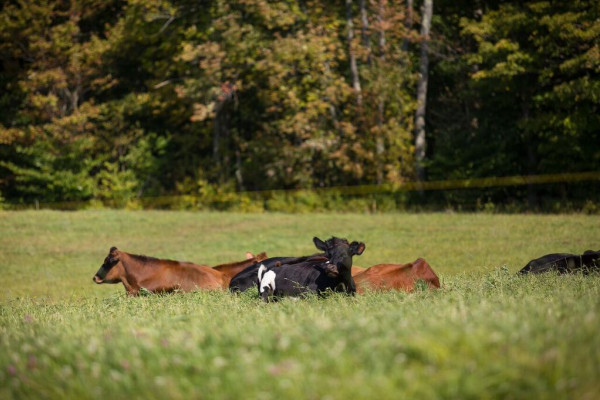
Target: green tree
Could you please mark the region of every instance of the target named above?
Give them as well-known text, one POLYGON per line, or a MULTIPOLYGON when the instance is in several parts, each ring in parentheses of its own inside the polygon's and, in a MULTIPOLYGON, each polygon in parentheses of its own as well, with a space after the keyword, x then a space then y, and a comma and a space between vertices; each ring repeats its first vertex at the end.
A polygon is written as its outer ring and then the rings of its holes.
MULTIPOLYGON (((435 178, 517 175, 593 170, 598 168, 598 130, 599 123, 598 114, 598 8, 587 2, 562 3, 532 1, 504 3, 488 2, 446 13, 448 20, 460 21, 460 33, 441 23, 441 31, 449 34, 454 45, 447 53, 447 59, 438 62, 434 74, 439 74, 439 87, 429 119, 435 130, 435 150, 431 170, 435 178)), ((510 196, 521 197, 520 189, 488 190, 490 195, 501 201, 510 196)), ((539 196, 532 184, 526 194, 531 208, 539 205, 539 196)))
POLYGON ((5 43, 3 47, 5 71, 10 72, 10 62, 19 63, 20 68, 12 76, 17 81, 9 90, 11 97, 20 99, 10 113, 4 113, 0 131, 2 160, 3 190, 14 198, 27 201, 33 198, 48 201, 88 200, 93 198, 112 200, 114 196, 123 197, 123 187, 127 187, 129 199, 139 194, 150 185, 152 173, 160 165, 150 168, 147 162, 165 147, 164 142, 139 124, 139 119, 152 105, 151 99, 143 93, 133 91, 133 87, 123 88, 121 72, 117 58, 113 56, 124 39, 123 21, 137 8, 133 5, 126 9, 126 17, 120 20, 118 16, 124 10, 118 1, 84 0, 6 4, 2 11, 3 24, 0 31, 5 43), (113 175, 113 179, 106 179, 107 174, 113 175))
POLYGON ((96 32, 81 30, 80 25, 93 11, 102 12, 107 5, 99 1, 89 1, 76 4, 65 1, 32 3, 21 1, 14 4, 6 4, 2 11, 3 22, 0 29, 3 45, 5 72, 11 72, 7 64, 16 63, 23 69, 12 75, 17 80, 8 87, 13 98, 20 100, 3 119, 0 131, 3 147, 1 151, 6 155, 0 165, 12 173, 12 189, 25 197, 42 197, 46 200, 73 200, 90 198, 95 192, 89 173, 98 164, 89 153, 95 142, 92 134, 94 126, 89 120, 98 116, 100 110, 88 95, 111 80, 100 73, 101 56, 105 48, 105 41, 99 38, 96 32))
MULTIPOLYGON (((364 75, 372 99, 389 98, 385 112, 385 121, 381 121, 379 108, 355 103, 352 92, 346 29, 347 8, 340 5, 336 7, 321 1, 271 3, 257 0, 238 2, 213 2, 211 10, 211 19, 206 30, 190 27, 179 59, 190 64, 191 74, 185 78, 180 93, 195 102, 192 120, 205 135, 212 134, 213 161, 224 172, 223 165, 235 166, 224 177, 236 176, 238 185, 254 189, 307 187, 372 182, 378 174, 377 169, 385 169, 386 181, 398 181, 411 170, 402 167, 402 161, 409 153, 404 116, 412 106, 407 87, 411 77, 406 78, 406 67, 397 60, 404 58, 400 48, 403 31, 392 31, 392 21, 373 24, 381 31, 390 31, 386 49, 380 50, 389 56, 355 71, 364 75), (376 156, 374 135, 385 138, 387 152, 383 155, 376 156)), ((385 17, 393 19, 399 12, 397 7, 388 6, 385 17)), ((351 45, 361 57, 369 57, 357 41, 351 45)), ((378 18, 372 12, 371 19, 378 18)))

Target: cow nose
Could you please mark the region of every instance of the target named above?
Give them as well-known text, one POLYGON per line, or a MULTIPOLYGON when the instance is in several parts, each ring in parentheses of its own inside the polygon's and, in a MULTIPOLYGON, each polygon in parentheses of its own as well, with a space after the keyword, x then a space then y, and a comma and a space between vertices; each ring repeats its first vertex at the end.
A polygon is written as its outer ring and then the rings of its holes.
POLYGON ((96 275, 93 277, 93 281, 98 284, 102 283, 102 279, 97 275, 96 275))

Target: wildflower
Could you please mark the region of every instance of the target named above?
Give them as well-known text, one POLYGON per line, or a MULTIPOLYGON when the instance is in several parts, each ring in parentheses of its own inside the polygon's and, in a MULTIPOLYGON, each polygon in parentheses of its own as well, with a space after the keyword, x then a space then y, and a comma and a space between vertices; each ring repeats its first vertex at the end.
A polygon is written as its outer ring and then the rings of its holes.
POLYGON ((36 368, 37 364, 37 359, 34 355, 30 355, 28 359, 27 366, 28 369, 32 370, 36 368))

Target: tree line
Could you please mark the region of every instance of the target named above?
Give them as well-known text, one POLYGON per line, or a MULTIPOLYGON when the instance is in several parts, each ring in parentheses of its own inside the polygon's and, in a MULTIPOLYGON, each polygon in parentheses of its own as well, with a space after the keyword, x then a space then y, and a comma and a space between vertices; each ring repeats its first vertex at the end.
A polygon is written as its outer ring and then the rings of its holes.
MULTIPOLYGON (((600 170, 600 8, 596 2, 401 0, 290 0, 274 2, 263 0, 11 0, 4 2, 0 14, 0 199, 7 202, 120 201, 169 194, 195 194, 391 184, 417 180, 467 179, 494 176, 529 175, 600 170)), ((415 196, 416 202, 434 198, 439 204, 481 200, 497 203, 525 202, 532 209, 547 201, 596 200, 598 183, 586 184, 490 188, 478 191, 451 191, 415 196)))

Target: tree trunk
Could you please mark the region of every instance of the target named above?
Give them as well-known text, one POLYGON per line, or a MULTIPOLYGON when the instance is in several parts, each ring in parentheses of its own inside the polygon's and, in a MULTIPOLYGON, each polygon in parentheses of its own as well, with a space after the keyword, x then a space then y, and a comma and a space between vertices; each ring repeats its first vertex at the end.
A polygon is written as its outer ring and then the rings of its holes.
POLYGON ((370 41, 369 28, 368 13, 366 7, 365 0, 360 0, 359 4, 360 4, 361 21, 362 25, 361 26, 361 31, 362 45, 366 48, 367 52, 367 62, 370 66, 371 62, 371 46, 370 41))
MULTIPOLYGON (((532 133, 525 133, 525 137, 527 152, 527 175, 535 175, 537 171, 537 163, 536 144, 532 133)), ((537 191, 534 184, 528 183, 527 188, 527 196, 528 206, 531 211, 535 210, 538 205, 537 191)), ((528 97, 525 90, 521 100, 522 102, 522 117, 523 121, 527 121, 530 117, 529 104, 529 95, 528 97)))
POLYGON ((407 37, 408 33, 412 28, 413 22, 413 0, 407 0, 406 9, 405 27, 406 31, 405 36, 403 40, 402 49, 403 51, 407 51, 409 42, 407 37))
POLYGON ((358 107, 362 107, 362 95, 360 81, 357 64, 355 51, 353 49, 353 45, 354 33, 352 17, 352 0, 346 0, 346 7, 347 29, 347 35, 349 48, 350 66, 354 91, 356 95, 356 99, 358 107))
MULTIPOLYGON (((338 135, 341 140, 344 136, 344 133, 340 123, 337 116, 337 112, 336 105, 333 99, 328 96, 324 98, 328 102, 332 121, 334 128, 338 131, 338 135)), ((327 86, 331 84, 332 81, 331 76, 331 71, 329 61, 324 62, 325 69, 325 73, 323 76, 324 81, 327 86)))
MULTIPOLYGON (((382 93, 380 91, 378 102, 378 120, 377 118, 378 126, 378 135, 376 139, 377 176, 377 183, 379 184, 383 183, 383 178, 384 174, 383 167, 383 162, 382 158, 385 151, 385 147, 383 133, 385 99, 382 93)), ((379 0, 378 20, 379 26, 379 38, 378 42, 379 48, 379 57, 382 64, 385 57, 385 47, 386 41, 383 20, 386 0, 379 0)))
POLYGON ((234 140, 236 161, 236 168, 235 175, 237 180, 238 186, 238 191, 245 191, 242 162, 242 151, 243 125, 241 122, 242 119, 240 113, 238 102, 236 97, 234 104, 234 109, 236 124, 237 124, 234 136, 234 140))
POLYGON ((425 179, 425 171, 423 163, 425 158, 426 150, 425 123, 426 104, 427 96, 428 72, 429 59, 428 56, 428 46, 430 27, 433 10, 433 0, 424 0, 423 8, 421 32, 421 45, 418 86, 417 91, 417 108, 415 116, 415 147, 416 169, 417 180, 422 183, 425 179))
POLYGON ((221 132, 220 110, 216 110, 215 115, 213 122, 213 160, 216 165, 220 165, 219 158, 219 144, 220 140, 221 132))
MULTIPOLYGON (((527 149, 528 162, 527 160, 528 175, 536 175, 536 170, 537 162, 536 147, 535 143, 532 138, 528 138, 527 149)), ((527 188, 527 196, 528 204, 530 211, 534 211, 538 205, 538 201, 537 192, 535 187, 532 183, 528 183, 527 188)))
POLYGON ((385 7, 387 3, 387 0, 379 0, 378 18, 379 28, 379 56, 382 61, 385 57, 385 50, 386 40, 384 26, 384 17, 385 7))

